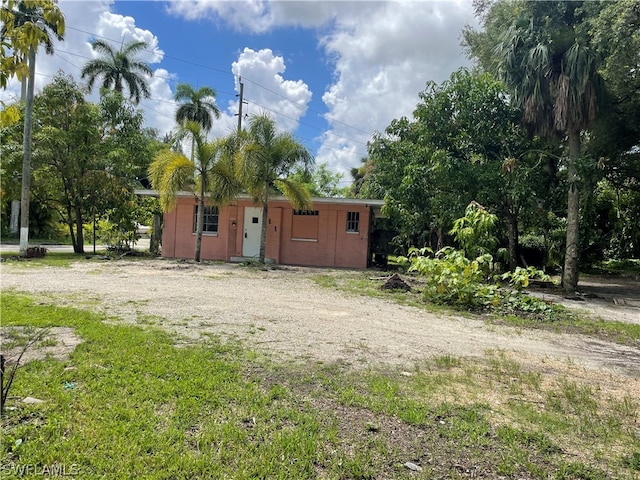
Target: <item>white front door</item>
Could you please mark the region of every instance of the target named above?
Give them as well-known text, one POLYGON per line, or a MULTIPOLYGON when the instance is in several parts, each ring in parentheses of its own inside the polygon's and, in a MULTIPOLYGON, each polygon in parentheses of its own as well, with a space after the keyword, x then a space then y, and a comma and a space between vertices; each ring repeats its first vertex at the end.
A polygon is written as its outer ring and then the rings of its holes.
POLYGON ((244 223, 242 256, 247 257, 258 257, 260 249, 260 241, 262 221, 262 208, 250 207, 245 207, 244 214, 244 223))

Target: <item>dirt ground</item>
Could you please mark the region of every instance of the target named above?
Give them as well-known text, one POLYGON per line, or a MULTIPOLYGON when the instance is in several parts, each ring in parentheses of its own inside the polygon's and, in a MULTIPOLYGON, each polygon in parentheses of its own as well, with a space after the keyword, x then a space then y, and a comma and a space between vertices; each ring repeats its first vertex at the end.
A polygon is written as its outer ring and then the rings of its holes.
MULTIPOLYGON (((411 368, 431 356, 445 354, 480 357, 497 350, 510 353, 523 362, 539 365, 565 363, 589 370, 640 381, 640 348, 621 345, 575 334, 565 334, 485 324, 482 320, 453 315, 435 314, 413 307, 403 306, 381 299, 349 294, 317 285, 313 277, 330 274, 328 270, 294 267, 263 271, 230 264, 199 265, 168 260, 102 261, 80 261, 68 267, 25 268, 18 263, 2 265, 1 288, 34 294, 44 303, 75 306, 102 312, 113 320, 160 327, 178 335, 182 342, 197 342, 202 336, 213 335, 226 339, 240 339, 250 347, 300 361, 337 362, 357 368, 375 365, 411 368)), ((584 301, 569 301, 556 296, 557 301, 586 310, 601 318, 640 322, 640 288, 637 280, 614 278, 615 282, 598 283, 597 277, 589 277, 582 286, 584 301)), ((555 293, 543 292, 542 296, 553 297, 555 293)))
POLYGON ((535 289, 535 294, 541 297, 563 305, 567 307, 581 310, 586 312, 595 318, 640 324, 640 279, 636 276, 608 275, 582 275, 579 283, 578 296, 574 299, 568 299, 564 298, 559 288, 552 292, 547 289, 535 289))

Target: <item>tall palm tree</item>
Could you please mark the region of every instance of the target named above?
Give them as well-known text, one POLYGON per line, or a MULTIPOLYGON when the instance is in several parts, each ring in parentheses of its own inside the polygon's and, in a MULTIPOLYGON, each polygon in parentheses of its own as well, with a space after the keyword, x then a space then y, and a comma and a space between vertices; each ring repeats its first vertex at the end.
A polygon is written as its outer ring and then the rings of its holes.
POLYGON ((495 50, 499 75, 513 93, 513 102, 522 109, 524 123, 530 126, 534 132, 544 137, 566 138, 568 147, 566 166, 569 186, 567 208, 566 252, 563 274, 563 286, 567 294, 574 295, 579 277, 579 178, 576 164, 581 151, 581 131, 589 127, 595 118, 601 82, 598 58, 589 46, 589 38, 578 36, 580 19, 580 2, 527 2, 528 17, 519 17, 504 33, 495 50))
MULTIPOLYGON (((179 104, 176 114, 176 120, 178 124, 183 124, 188 121, 192 121, 198 123, 202 128, 205 134, 210 131, 213 123, 213 118, 220 119, 220 111, 215 102, 216 93, 212 88, 204 86, 195 91, 190 85, 181 83, 177 85, 174 98, 179 104)), ((193 160, 194 144, 192 139, 191 152, 191 160, 193 160)))
POLYGON ((117 51, 108 43, 99 39, 92 42, 92 49, 103 56, 89 61, 81 70, 81 78, 88 77, 88 87, 90 91, 97 77, 102 77, 102 88, 112 88, 122 95, 125 85, 129 92, 129 98, 137 104, 142 97, 147 98, 151 97, 148 83, 144 75, 152 76, 153 72, 148 64, 135 58, 135 54, 147 48, 147 43, 143 41, 131 41, 125 44, 117 51))
POLYGON ((310 194, 304 185, 289 177, 296 165, 307 167, 313 163, 313 157, 308 150, 294 139, 291 133, 278 133, 274 121, 267 115, 253 115, 250 120, 248 129, 231 135, 229 142, 235 146, 237 161, 238 176, 249 193, 253 198, 254 202, 262 206, 262 222, 259 261, 264 263, 265 259, 268 212, 268 200, 276 189, 286 196, 296 209, 305 209, 311 206, 310 194))
POLYGON ((226 139, 219 139, 212 142, 206 141, 206 136, 202 128, 197 122, 187 121, 182 126, 178 132, 178 138, 191 137, 195 146, 194 151, 194 160, 190 160, 181 153, 166 149, 157 154, 149 168, 149 177, 153 187, 160 193, 160 202, 163 210, 169 211, 175 207, 177 200, 177 193, 181 190, 192 189, 197 198, 198 204, 196 226, 196 242, 194 256, 194 261, 200 261, 201 246, 204 221, 204 211, 207 203, 220 206, 236 197, 242 187, 236 178, 233 163, 233 158, 226 146, 226 139))
POLYGON ((215 101, 216 93, 212 88, 205 86, 195 90, 192 86, 182 83, 176 86, 174 98, 179 104, 176 114, 176 120, 180 125, 188 121, 193 121, 199 124, 206 133, 212 129, 213 118, 219 119, 221 112, 215 101))
MULTIPOLYGON (((39 4, 31 2, 19 1, 11 11, 3 12, 3 18, 12 19, 12 25, 4 22, 0 31, 0 37, 4 40, 9 33, 9 29, 18 30, 24 30, 27 38, 37 38, 36 43, 45 45, 46 54, 53 54, 52 34, 62 42, 65 28, 65 20, 59 8, 53 2, 43 2, 39 4)), ((35 81, 36 46, 31 43, 28 49, 28 79, 22 81, 22 98, 25 102, 25 113, 23 147, 24 152, 23 161, 20 211, 20 254, 25 256, 28 247, 29 227, 29 215, 31 172, 32 138, 33 104, 35 81)), ((7 10, 7 7, 3 6, 3 10, 7 10)))

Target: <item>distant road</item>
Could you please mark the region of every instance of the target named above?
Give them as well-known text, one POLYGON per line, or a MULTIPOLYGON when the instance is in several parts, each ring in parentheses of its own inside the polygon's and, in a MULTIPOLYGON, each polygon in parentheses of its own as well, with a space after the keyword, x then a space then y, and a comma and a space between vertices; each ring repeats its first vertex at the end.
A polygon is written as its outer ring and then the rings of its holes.
MULTIPOLYGON (((31 243, 32 246, 40 245, 45 247, 50 252, 59 252, 72 253, 74 248, 70 245, 56 244, 39 244, 31 243)), ((19 252, 19 243, 0 243, 0 252, 19 252)), ((138 240, 135 249, 141 251, 148 250, 150 241, 147 237, 142 239, 138 240)), ((89 244, 85 243, 85 254, 92 254, 93 250, 93 243, 89 244)), ((96 244, 96 250, 106 250, 107 246, 96 244)))

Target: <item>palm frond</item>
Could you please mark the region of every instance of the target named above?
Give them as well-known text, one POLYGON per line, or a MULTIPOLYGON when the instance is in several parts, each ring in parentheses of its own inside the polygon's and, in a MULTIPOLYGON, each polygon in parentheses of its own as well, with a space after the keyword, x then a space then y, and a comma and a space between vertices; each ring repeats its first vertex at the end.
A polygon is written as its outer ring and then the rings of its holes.
POLYGON ((296 209, 309 209, 313 206, 313 202, 311 200, 311 196, 308 190, 304 184, 295 180, 288 178, 283 179, 274 180, 274 185, 287 197, 292 205, 296 209))
POLYGON ((189 183, 193 182, 195 170, 195 165, 188 158, 181 154, 166 149, 157 154, 150 166, 148 173, 153 186, 159 193, 161 206, 165 211, 169 211, 175 207, 177 200, 177 193, 181 190, 186 188, 189 183))

